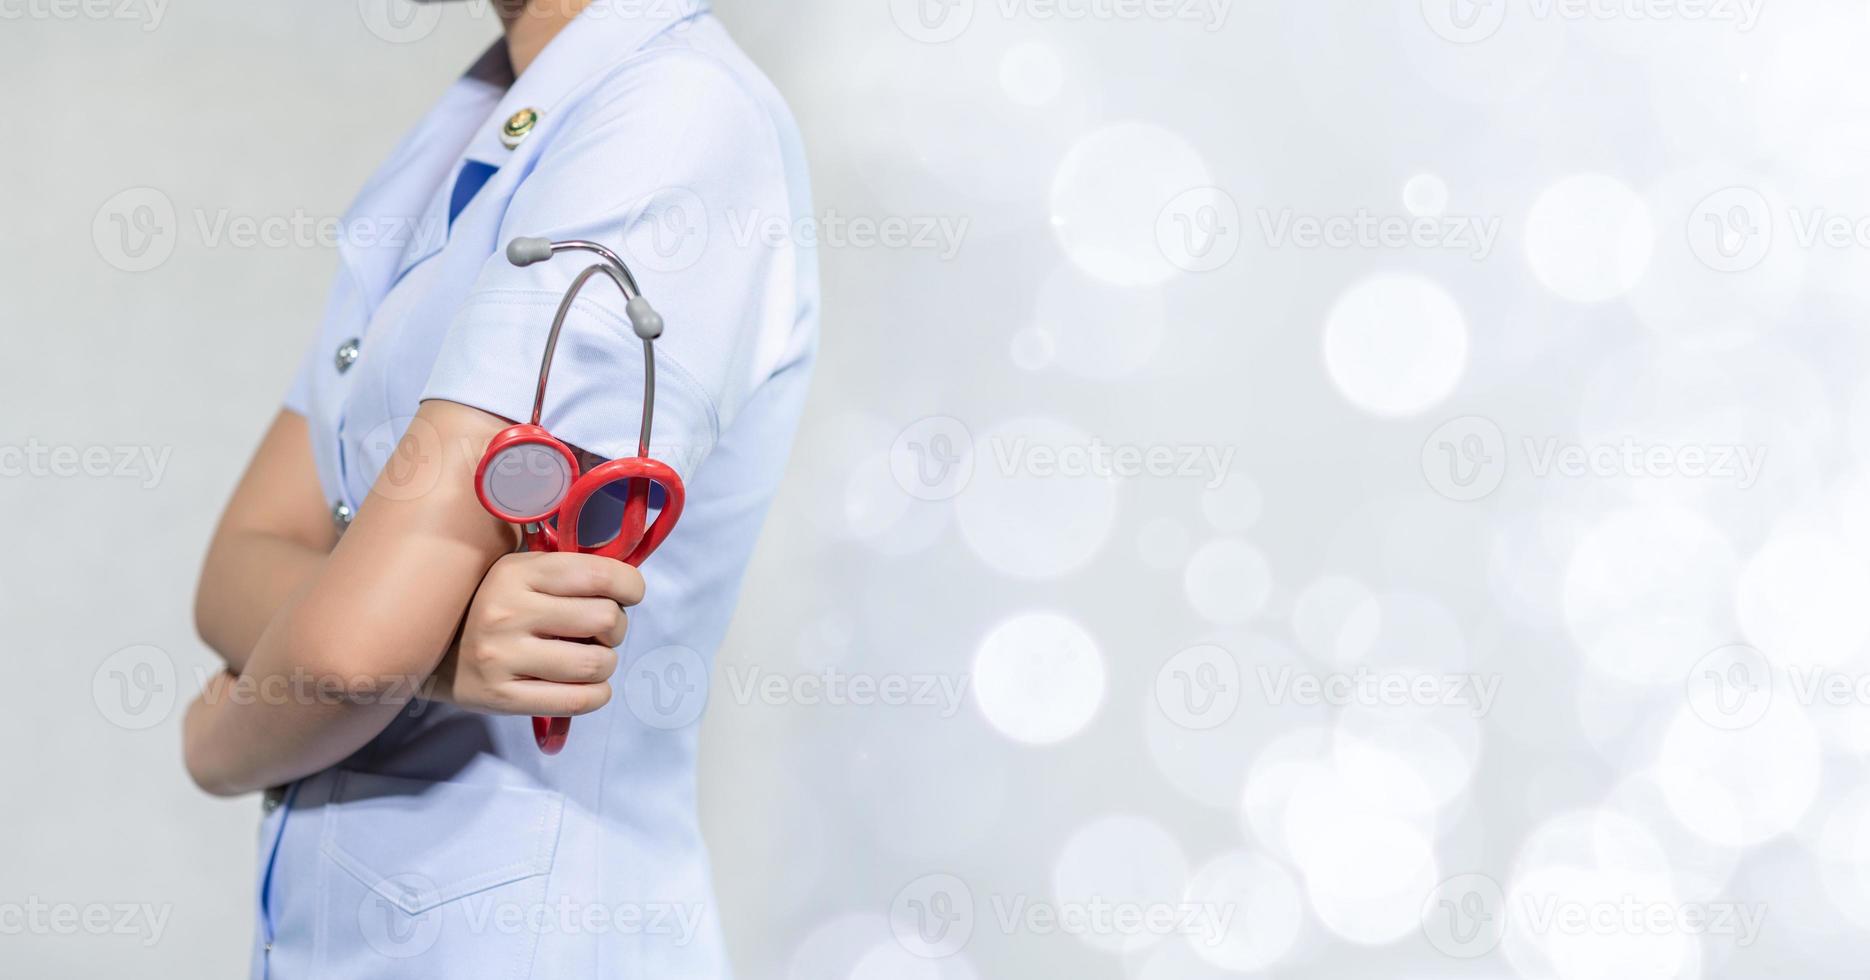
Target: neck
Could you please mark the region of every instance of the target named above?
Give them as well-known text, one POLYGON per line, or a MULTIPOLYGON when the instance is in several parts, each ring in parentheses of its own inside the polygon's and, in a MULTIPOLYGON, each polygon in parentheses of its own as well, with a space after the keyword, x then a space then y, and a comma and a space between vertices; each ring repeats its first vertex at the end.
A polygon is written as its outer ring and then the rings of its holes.
POLYGON ((523 73, 545 47, 592 0, 493 0, 502 20, 509 59, 515 77, 523 73))

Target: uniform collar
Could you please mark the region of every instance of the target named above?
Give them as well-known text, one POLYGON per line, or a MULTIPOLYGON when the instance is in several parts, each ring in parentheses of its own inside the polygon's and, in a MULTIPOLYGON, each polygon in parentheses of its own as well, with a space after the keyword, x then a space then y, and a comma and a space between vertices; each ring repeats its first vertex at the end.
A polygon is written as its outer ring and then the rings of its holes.
POLYGON ((567 98, 584 83, 612 68, 660 34, 684 24, 694 16, 709 9, 709 0, 594 0, 571 21, 546 46, 518 79, 513 79, 503 42, 497 42, 467 74, 492 83, 511 80, 504 95, 470 142, 463 156, 499 167, 512 152, 501 142, 501 127, 513 114, 529 109, 538 113, 543 124, 564 108, 567 98))
POLYGON ((448 176, 429 200, 415 236, 404 250, 385 289, 415 265, 441 251, 450 234, 449 208, 454 184, 465 161, 477 161, 498 170, 517 152, 502 141, 502 126, 519 111, 531 110, 539 115, 533 131, 551 125, 557 114, 569 108, 569 99, 583 86, 608 72, 662 33, 685 26, 695 16, 709 10, 709 0, 594 0, 549 42, 521 76, 515 80, 503 41, 496 41, 463 75, 456 88, 485 99, 505 88, 494 108, 476 128, 448 176))

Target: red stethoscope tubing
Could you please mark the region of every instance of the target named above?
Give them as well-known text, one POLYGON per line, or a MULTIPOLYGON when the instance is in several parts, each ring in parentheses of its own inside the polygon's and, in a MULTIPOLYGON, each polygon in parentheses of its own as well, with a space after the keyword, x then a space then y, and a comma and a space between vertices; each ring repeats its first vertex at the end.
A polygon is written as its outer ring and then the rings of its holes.
MULTIPOLYGON (((652 554, 668 536, 679 519, 685 503, 685 487, 672 468, 657 460, 645 457, 629 457, 605 462, 578 479, 559 508, 561 525, 555 529, 541 521, 527 532, 527 547, 564 552, 578 552, 614 558, 635 567, 652 554), (578 528, 580 513, 592 494, 606 485, 622 480, 629 480, 624 513, 618 535, 609 541, 593 547, 578 547, 578 528), (659 483, 664 489, 664 503, 655 521, 645 528, 650 482, 659 483)), ((557 755, 567 742, 571 721, 569 717, 534 717, 531 721, 536 744, 547 755, 557 755)))

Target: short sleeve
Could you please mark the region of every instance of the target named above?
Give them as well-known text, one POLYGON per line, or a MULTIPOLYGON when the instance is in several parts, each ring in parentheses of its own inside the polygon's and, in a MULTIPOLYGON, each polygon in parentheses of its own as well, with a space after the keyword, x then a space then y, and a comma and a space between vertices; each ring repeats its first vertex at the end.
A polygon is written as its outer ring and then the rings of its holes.
MULTIPOLYGON (((666 326, 655 346, 657 391, 652 453, 689 478, 760 383, 782 365, 795 323, 797 259, 791 235, 774 233, 793 224, 786 169, 773 120, 762 103, 728 67, 698 52, 676 47, 639 56, 571 106, 511 200, 499 232, 499 246, 517 236, 591 240, 619 252, 666 326)), ((516 268, 500 252, 488 259, 443 340, 423 393, 522 421, 530 416, 547 332, 566 288, 596 257, 584 252, 561 252, 550 261, 516 268)), ((611 459, 635 453, 644 381, 643 347, 624 315, 624 298, 601 274, 589 280, 567 318, 550 372, 541 422, 563 441, 611 459)))

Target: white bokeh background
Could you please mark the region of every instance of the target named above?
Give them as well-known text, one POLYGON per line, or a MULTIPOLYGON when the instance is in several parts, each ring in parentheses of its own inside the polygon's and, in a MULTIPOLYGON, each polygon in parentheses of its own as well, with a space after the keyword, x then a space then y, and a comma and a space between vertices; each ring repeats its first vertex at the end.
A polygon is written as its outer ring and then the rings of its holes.
MULTIPOLYGON (((1860 2, 1428 0, 1144 3, 1113 0, 718 0, 719 14, 792 102, 811 152, 819 218, 929 230, 909 243, 824 242, 824 348, 810 407, 716 675, 704 733, 703 804, 726 931, 741 974, 755 980, 862 980, 1042 976, 1193 980, 1232 976, 1671 978, 1854 975, 1870 947, 1870 401, 1863 325, 1870 309, 1870 16, 1860 2), (1198 929, 1047 929, 1014 909, 1231 909, 1198 929), (740 696, 755 675, 786 678, 784 697, 740 696), (802 696, 833 675, 872 695, 802 696)), ((0 971, 10 976, 227 976, 243 969, 256 804, 203 799, 181 773, 175 703, 210 660, 189 626, 191 583, 212 522, 315 323, 336 256, 317 242, 241 245, 208 236, 203 221, 336 216, 404 128, 497 31, 479 4, 176 2, 0 6, 0 64, 12 123, 0 244, 0 447, 148 447, 165 462, 124 476, 0 473, 12 531, 0 577, 10 682, 0 688, 0 971), (7 928, 32 903, 150 903, 170 910, 161 937, 7 928), (157 699, 129 718, 101 686, 128 679, 157 699), (158 236, 151 262, 124 252, 125 230, 158 236)))

